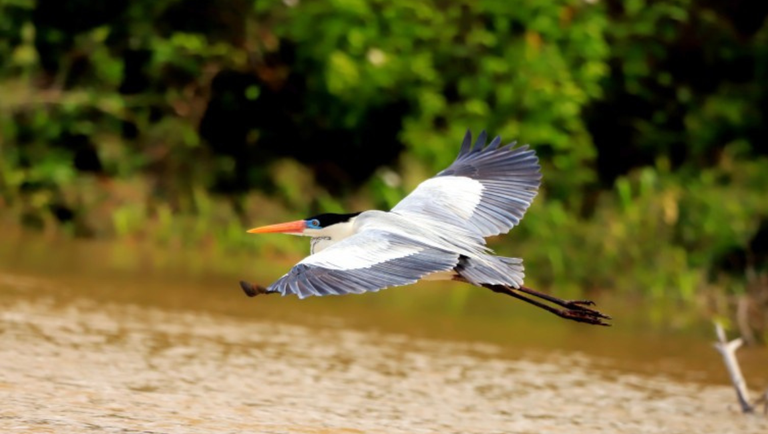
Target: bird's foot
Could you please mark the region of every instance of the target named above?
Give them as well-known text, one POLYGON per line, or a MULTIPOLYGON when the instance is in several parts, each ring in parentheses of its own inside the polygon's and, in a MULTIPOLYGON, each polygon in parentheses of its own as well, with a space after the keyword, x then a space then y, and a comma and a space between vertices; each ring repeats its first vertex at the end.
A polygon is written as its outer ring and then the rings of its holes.
MULTIPOLYGON (((604 321, 612 319, 611 317, 593 309, 585 307, 583 303, 579 302, 567 301, 565 304, 566 309, 554 309, 551 312, 563 318, 571 320, 595 325, 610 326, 610 324, 604 321)), ((589 302, 590 307, 594 305, 594 302, 589 302)))
POLYGON ((244 281, 240 281, 240 285, 243 290, 247 296, 252 297, 262 294, 269 294, 273 292, 267 290, 267 288, 257 284, 252 284, 244 281))
POLYGON ((566 307, 578 309, 583 308, 587 306, 594 306, 597 304, 593 301, 589 300, 565 300, 565 303, 564 307, 566 307))

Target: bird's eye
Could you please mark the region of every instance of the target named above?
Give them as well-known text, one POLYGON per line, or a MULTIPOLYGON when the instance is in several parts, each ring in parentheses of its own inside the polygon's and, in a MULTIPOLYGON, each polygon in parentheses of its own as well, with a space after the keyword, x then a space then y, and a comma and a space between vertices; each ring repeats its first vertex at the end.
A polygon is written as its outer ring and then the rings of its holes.
POLYGON ((314 219, 309 222, 309 226, 313 228, 319 228, 320 226, 320 224, 319 220, 315 219, 314 219))

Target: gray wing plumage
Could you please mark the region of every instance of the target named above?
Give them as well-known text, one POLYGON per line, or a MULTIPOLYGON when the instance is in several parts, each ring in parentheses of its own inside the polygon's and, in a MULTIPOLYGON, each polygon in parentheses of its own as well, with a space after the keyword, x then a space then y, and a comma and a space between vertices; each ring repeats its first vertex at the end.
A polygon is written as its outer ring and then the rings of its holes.
POLYGON ((467 225, 484 237, 505 233, 518 224, 537 194, 541 180, 540 165, 534 151, 527 146, 515 147, 515 142, 501 147, 501 139, 498 135, 489 145, 485 147, 487 136, 484 130, 473 146, 471 133, 467 131, 457 158, 449 167, 419 185, 416 189, 393 208, 393 212, 403 214, 412 213, 426 215, 444 221, 467 225))
POLYGON ((301 298, 313 296, 337 295, 378 291, 388 287, 405 285, 415 283, 423 277, 434 272, 452 270, 458 262, 458 254, 421 244, 402 236, 381 230, 364 230, 302 260, 287 273, 267 288, 267 292, 277 292, 283 295, 294 294, 301 298))

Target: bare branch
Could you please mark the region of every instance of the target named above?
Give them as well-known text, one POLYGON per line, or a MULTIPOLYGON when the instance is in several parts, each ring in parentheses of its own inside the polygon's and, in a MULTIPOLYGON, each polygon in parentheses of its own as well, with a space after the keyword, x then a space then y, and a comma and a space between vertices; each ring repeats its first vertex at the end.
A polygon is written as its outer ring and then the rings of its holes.
POLYGON ((749 404, 749 395, 747 387, 735 354, 736 350, 741 346, 743 342, 741 338, 728 341, 723 328, 719 322, 715 322, 715 326, 718 342, 713 345, 722 356, 732 382, 736 390, 738 400, 744 413, 750 413, 754 412, 754 407, 749 404))

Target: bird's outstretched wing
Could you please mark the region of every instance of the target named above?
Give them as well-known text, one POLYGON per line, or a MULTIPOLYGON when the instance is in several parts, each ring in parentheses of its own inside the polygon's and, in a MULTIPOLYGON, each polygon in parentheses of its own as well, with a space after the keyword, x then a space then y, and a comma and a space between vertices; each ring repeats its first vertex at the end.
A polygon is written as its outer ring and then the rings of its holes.
POLYGON ((421 183, 416 189, 393 208, 392 212, 406 215, 410 213, 425 215, 443 221, 467 225, 484 237, 505 233, 517 225, 537 194, 541 179, 540 166, 534 151, 525 146, 514 148, 515 143, 500 147, 501 138, 497 136, 486 148, 486 131, 481 132, 473 147, 471 133, 467 131, 457 158, 450 166, 433 177, 421 183))
POLYGON ((385 231, 368 229, 361 231, 301 261, 287 273, 267 288, 265 292, 276 292, 284 295, 295 294, 300 298, 312 296, 336 295, 377 291, 388 287, 405 285, 414 283, 423 277, 434 272, 451 270, 458 262, 459 254, 421 244, 402 236, 385 231))

